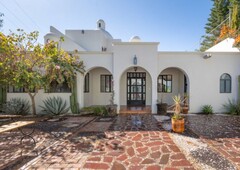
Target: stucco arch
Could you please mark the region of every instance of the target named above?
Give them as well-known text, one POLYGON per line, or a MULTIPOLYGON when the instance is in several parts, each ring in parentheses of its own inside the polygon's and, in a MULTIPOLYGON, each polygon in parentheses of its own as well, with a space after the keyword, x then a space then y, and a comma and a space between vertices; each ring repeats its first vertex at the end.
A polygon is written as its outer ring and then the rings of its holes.
POLYGON ((92 70, 96 69, 97 68, 101 68, 107 70, 111 75, 112 73, 108 68, 101 66, 94 66, 92 67, 91 67, 86 70, 84 75, 85 75, 92 70))
MULTIPOLYGON (((84 95, 84 106, 100 105, 104 105, 109 104, 109 101, 111 96, 111 92, 109 91, 102 91, 101 88, 101 75, 104 75, 103 78, 106 77, 111 81, 111 79, 109 77, 110 75, 113 76, 111 72, 107 68, 100 66, 95 66, 90 68, 85 72, 84 77, 83 89, 84 95), (87 87, 85 87, 86 80, 87 82, 88 80, 87 87), (86 75, 88 75, 87 79, 86 76, 86 75), (88 90, 85 89, 89 88, 88 89, 88 90)), ((113 82, 110 82, 110 83, 111 84, 113 82)), ((107 85, 103 86, 106 87, 106 86, 107 85)), ((106 84, 108 84, 107 82, 106 84)))
MULTIPOLYGON (((169 104, 173 104, 172 98, 175 94, 176 95, 180 94, 181 96, 186 95, 189 97, 190 95, 190 81, 189 76, 185 70, 180 67, 175 66, 171 66, 165 68, 160 71, 157 78, 157 83, 159 81, 158 79, 159 75, 171 75, 172 77, 172 81, 171 83, 172 87, 172 91, 167 93, 164 93, 158 92, 158 100, 161 101, 165 102, 169 104)), ((188 104, 190 105, 189 99, 187 100, 188 104)))
POLYGON ((160 70, 160 71, 158 75, 162 73, 160 72, 162 72, 167 69, 172 68, 173 68, 177 69, 181 71, 186 75, 187 79, 189 79, 189 77, 188 73, 185 71, 186 70, 178 66, 169 66, 167 67, 163 68, 165 69, 160 70))
MULTIPOLYGON (((122 71, 122 72, 119 77, 119 80, 117 81, 120 81, 122 76, 126 71, 130 70, 134 72, 134 67, 137 67, 137 69, 140 69, 138 68, 142 69, 147 73, 148 73, 151 79, 152 82, 152 77, 150 73, 146 68, 139 66, 130 66, 126 68, 122 71)), ((137 70, 137 71, 138 71, 139 70, 137 70)))
POLYGON ((135 72, 134 67, 136 66, 130 66, 123 70, 119 77, 118 81, 119 83, 119 89, 120 105, 127 105, 127 72, 133 72, 135 73, 142 72, 146 73, 146 101, 145 105, 152 105, 152 77, 148 70, 140 66, 137 66, 137 70, 135 72))

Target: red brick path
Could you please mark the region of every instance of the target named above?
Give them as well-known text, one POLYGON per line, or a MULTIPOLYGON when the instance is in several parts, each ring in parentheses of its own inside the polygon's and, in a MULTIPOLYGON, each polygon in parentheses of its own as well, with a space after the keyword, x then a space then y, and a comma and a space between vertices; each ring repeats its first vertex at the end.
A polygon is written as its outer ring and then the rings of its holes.
POLYGON ((154 131, 143 131, 139 132, 127 132, 123 133, 117 132, 110 132, 106 133, 107 139, 102 139, 98 141, 98 145, 94 151, 86 153, 80 152, 75 148, 74 144, 68 141, 61 142, 57 145, 50 149, 57 151, 53 156, 50 151, 41 157, 36 159, 31 165, 25 168, 35 169, 48 168, 52 169, 57 168, 62 168, 67 169, 71 168, 76 169, 114 169, 118 170, 131 169, 135 170, 140 169, 154 170, 160 169, 164 169, 168 170, 172 169, 194 169, 193 167, 181 152, 166 132, 154 131))

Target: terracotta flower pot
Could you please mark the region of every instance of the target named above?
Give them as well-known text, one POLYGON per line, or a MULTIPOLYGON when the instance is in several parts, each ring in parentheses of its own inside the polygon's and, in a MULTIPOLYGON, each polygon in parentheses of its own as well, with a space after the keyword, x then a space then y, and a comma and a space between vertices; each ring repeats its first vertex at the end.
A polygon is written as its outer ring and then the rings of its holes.
POLYGON ((172 130, 175 132, 180 133, 184 132, 185 128, 184 127, 185 123, 184 125, 184 119, 179 119, 181 120, 177 119, 172 119, 174 118, 171 119, 172 123, 172 130))

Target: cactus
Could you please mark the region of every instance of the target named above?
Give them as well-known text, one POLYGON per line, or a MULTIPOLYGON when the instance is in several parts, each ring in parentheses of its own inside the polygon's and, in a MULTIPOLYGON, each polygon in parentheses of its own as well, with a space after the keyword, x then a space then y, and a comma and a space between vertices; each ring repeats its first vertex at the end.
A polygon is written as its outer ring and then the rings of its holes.
POLYGON ((70 97, 70 102, 71 110, 73 114, 77 114, 79 111, 79 106, 77 98, 77 84, 76 77, 72 85, 72 90, 71 88, 72 92, 72 93, 70 97))
POLYGON ((1 112, 3 104, 7 103, 6 102, 6 99, 7 95, 6 88, 5 87, 0 85, 0 112, 1 112))
POLYGON ((240 102, 240 76, 238 76, 238 102, 240 102))

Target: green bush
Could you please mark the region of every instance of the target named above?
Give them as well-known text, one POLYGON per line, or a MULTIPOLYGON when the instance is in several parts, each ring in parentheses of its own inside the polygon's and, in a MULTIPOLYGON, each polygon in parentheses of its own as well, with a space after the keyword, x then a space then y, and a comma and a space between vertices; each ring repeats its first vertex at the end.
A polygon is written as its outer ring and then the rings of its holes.
POLYGON ((224 104, 223 106, 228 114, 235 115, 240 115, 240 102, 236 102, 233 100, 228 100, 228 103, 224 104))
POLYGON ((11 99, 3 105, 3 112, 6 114, 23 115, 25 115, 29 114, 30 108, 29 102, 26 100, 19 98, 13 98, 11 99))
POLYGON ((93 115, 100 116, 108 116, 109 114, 105 106, 89 106, 91 107, 86 107, 82 108, 82 111, 84 111, 92 113, 93 115))
POLYGON ((107 116, 108 114, 108 112, 105 106, 97 106, 93 108, 93 111, 94 115, 101 116, 107 116))
POLYGON ((202 108, 202 113, 207 114, 212 114, 213 113, 213 109, 211 105, 204 105, 202 108))
POLYGON ((45 106, 40 106, 42 109, 43 113, 57 115, 64 114, 68 112, 70 108, 71 107, 67 107, 66 101, 65 101, 60 97, 51 97, 47 98, 47 99, 43 101, 44 105, 45 106))

